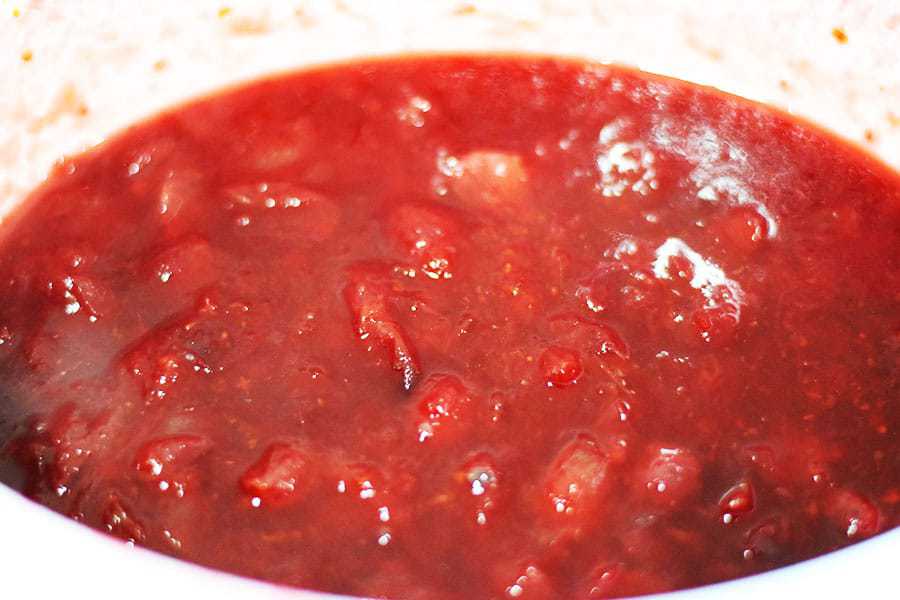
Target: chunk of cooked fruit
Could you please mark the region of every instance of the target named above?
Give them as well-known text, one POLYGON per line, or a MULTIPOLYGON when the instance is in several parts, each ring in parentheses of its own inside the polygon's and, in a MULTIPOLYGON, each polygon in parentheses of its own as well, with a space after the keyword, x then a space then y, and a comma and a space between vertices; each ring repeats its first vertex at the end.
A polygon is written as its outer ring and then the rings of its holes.
POLYGON ((542 353, 539 362, 539 366, 542 378, 546 385, 550 387, 564 387, 574 384, 583 373, 583 368, 578 351, 558 346, 551 346, 542 353))
POLYGON ((403 390, 409 391, 413 388, 421 371, 415 351, 405 332, 392 316, 384 287, 375 282, 365 278, 352 279, 344 290, 344 297, 353 317, 355 330, 362 341, 366 341, 370 339, 387 348, 391 355, 393 369, 401 373, 403 390))
POLYGON ((591 355, 599 357, 606 363, 614 357, 623 361, 628 359, 630 355, 630 348, 616 329, 606 323, 583 318, 573 313, 562 313, 551 318, 549 322, 551 332, 560 340, 591 355))
POLYGON ((145 528, 134 516, 117 495, 111 494, 106 503, 101 516, 102 521, 107 531, 113 535, 133 543, 140 543, 144 541, 146 537, 145 528))
POLYGON ((204 239, 196 235, 189 235, 169 245, 154 256, 147 264, 147 270, 153 280, 170 287, 176 287, 186 292, 192 292, 216 279, 215 257, 209 243, 204 239))
POLYGON ((109 421, 110 411, 103 411, 92 417, 85 417, 72 402, 59 406, 47 420, 36 420, 29 432, 13 441, 8 448, 22 463, 33 466, 28 486, 34 491, 43 486, 59 496, 66 494, 73 480, 105 446, 108 441, 105 428, 109 421))
POLYGON ((150 476, 156 478, 170 469, 176 469, 190 463, 203 453, 208 448, 208 441, 200 436, 185 434, 154 439, 141 446, 136 455, 135 466, 137 470, 150 476))
POLYGON ((227 206, 233 218, 233 222, 238 232, 253 239, 264 238, 268 245, 276 241, 294 244, 308 242, 319 243, 330 239, 336 231, 342 217, 340 206, 324 194, 295 184, 282 182, 260 182, 230 187, 226 193, 229 202, 227 206))
POLYGON ((723 298, 722 294, 728 292, 721 289, 714 291, 716 298, 694 312, 692 320, 696 331, 704 342, 713 343, 720 345, 731 338, 740 321, 740 310, 736 303, 727 298, 723 298))
POLYGON ((545 508, 549 510, 553 518, 572 526, 586 525, 595 514, 609 489, 608 467, 609 463, 609 456, 600 449, 594 439, 583 434, 578 436, 561 450, 550 468, 545 481, 545 508))
POLYGON ((751 252, 763 244, 769 237, 769 224, 765 217, 753 206, 738 206, 730 209, 714 233, 719 233, 726 248, 735 250, 745 254, 751 252))
POLYGON ((550 579, 537 564, 536 561, 525 561, 509 565, 504 565, 498 568, 496 578, 498 583, 497 590, 503 598, 510 600, 524 599, 547 600, 559 597, 550 579))
POLYGON ((824 498, 824 512, 841 534, 852 540, 861 539, 872 536, 880 530, 881 522, 879 511, 871 501, 862 495, 852 490, 840 489, 824 498))
POLYGON ((752 443, 739 449, 739 459, 746 466, 752 468, 753 472, 771 484, 782 486, 813 483, 819 485, 828 485, 832 480, 832 463, 841 457, 842 451, 839 446, 824 443, 822 439, 797 431, 790 432, 765 441, 752 443))
POLYGON ((772 560, 786 553, 791 548, 791 521, 782 514, 778 514, 763 521, 751 527, 745 535, 744 558, 754 560, 761 559, 772 560))
POLYGON ((737 517, 753 511, 755 504, 755 493, 753 485, 747 481, 741 481, 729 488, 721 497, 719 501, 719 506, 723 521, 727 524, 730 523, 737 517))
POLYGON ((251 504, 255 506, 263 505, 282 506, 295 503, 302 499, 309 483, 311 471, 311 463, 306 453, 294 445, 286 443, 273 443, 262 455, 240 478, 240 488, 251 497, 251 504))
MULTIPOLYGON (((200 171, 188 168, 169 169, 161 179, 155 208, 164 236, 171 239, 179 237, 185 233, 194 230, 203 219, 204 207, 204 199, 207 194, 204 177, 200 171)), ((133 184, 146 185, 146 182, 137 179, 133 184)))
POLYGON ((136 469, 162 492, 171 492, 180 497, 184 495, 189 481, 194 479, 195 474, 190 471, 193 463, 209 449, 210 442, 201 436, 185 434, 152 439, 139 448, 136 454, 134 463, 136 469))
POLYGON ((172 339, 165 336, 171 332, 177 335, 181 331, 187 331, 188 326, 178 324, 161 332, 160 339, 149 337, 126 355, 123 360, 124 366, 140 385, 147 405, 165 400, 172 392, 179 382, 195 374, 210 374, 212 371, 205 361, 192 351, 182 350, 164 346, 172 339))
POLYGON ((443 257, 449 259, 456 251, 456 239, 459 234, 459 224, 447 208, 436 205, 430 205, 422 203, 408 203, 399 206, 392 210, 385 222, 388 235, 397 249, 412 257, 443 257))
POLYGON ((527 174, 521 157, 516 154, 484 150, 471 152, 454 161, 448 170, 450 175, 450 186, 455 198, 462 204, 471 208, 513 207, 524 205, 527 198, 527 174))
POLYGON ((634 256, 625 256, 618 258, 605 258, 597 263, 593 270, 581 279, 574 293, 589 313, 594 313, 599 315, 620 314, 624 311, 637 310, 662 311, 671 300, 664 292, 664 288, 659 279, 642 264, 651 262, 651 258, 642 246, 640 252, 634 256))
POLYGON ((452 437, 459 433, 461 429, 469 425, 473 399, 470 392, 460 379, 452 375, 439 374, 431 377, 424 383, 422 393, 417 404, 417 409, 420 416, 418 431, 418 441, 425 441, 436 436, 440 439, 447 437, 452 437))
POLYGON ((699 460, 688 450, 675 447, 657 447, 652 453, 643 469, 638 472, 640 485, 644 491, 644 496, 658 507, 672 509, 685 507, 685 503, 699 492, 701 468, 699 460))
POLYGON ((41 281, 44 287, 44 291, 53 303, 60 307, 66 315, 81 315, 93 323, 105 316, 111 316, 115 310, 116 301, 112 291, 98 279, 74 270, 60 271, 45 273, 41 281))

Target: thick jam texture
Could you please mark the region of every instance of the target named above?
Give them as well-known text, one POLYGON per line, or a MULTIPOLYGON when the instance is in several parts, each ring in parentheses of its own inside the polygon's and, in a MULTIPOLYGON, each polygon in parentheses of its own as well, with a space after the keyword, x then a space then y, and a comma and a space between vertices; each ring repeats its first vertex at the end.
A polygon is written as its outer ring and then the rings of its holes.
POLYGON ((388 598, 603 598, 686 587, 752 574, 845 546, 895 526, 900 522, 900 408, 900 178, 868 156, 807 125, 760 106, 703 88, 616 68, 550 58, 407 58, 338 66, 268 80, 172 110, 66 162, 5 225, 0 246, 0 471, 5 481, 45 505, 129 542, 210 566, 295 586, 388 598))

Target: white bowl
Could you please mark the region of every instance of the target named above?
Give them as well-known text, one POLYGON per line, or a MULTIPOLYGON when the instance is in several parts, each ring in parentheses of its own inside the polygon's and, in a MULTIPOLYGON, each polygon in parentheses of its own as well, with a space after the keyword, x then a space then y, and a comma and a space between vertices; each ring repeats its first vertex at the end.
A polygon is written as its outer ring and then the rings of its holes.
MULTIPOLYGON (((174 103, 264 74, 324 62, 376 54, 428 51, 531 51, 619 62, 705 84, 785 108, 851 139, 900 168, 900 10, 890 2, 795 0, 750 3, 743 0, 711 0, 677 4, 664 0, 547 1, 367 0, 311 0, 300 3, 202 0, 156 2, 140 11, 134 3, 107 1, 38 4, 13 0, 0 6, 0 86, 0 217, 24 199, 26 192, 41 181, 58 157, 88 148, 118 129, 174 103)), ((254 599, 287 597, 323 600, 333 596, 278 587, 213 571, 120 543, 43 508, 0 485, 0 563, 4 570, 2 586, 7 597, 184 598, 254 599)), ((672 594, 666 598, 859 597, 896 597, 899 584, 900 528, 835 553, 753 577, 672 594)))

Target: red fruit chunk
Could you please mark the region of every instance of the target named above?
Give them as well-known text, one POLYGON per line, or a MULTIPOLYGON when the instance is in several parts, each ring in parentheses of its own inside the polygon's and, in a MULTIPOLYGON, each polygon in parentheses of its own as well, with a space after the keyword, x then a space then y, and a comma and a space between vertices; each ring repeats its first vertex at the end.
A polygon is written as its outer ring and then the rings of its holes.
POLYGON ((741 451, 741 461, 747 466, 752 466, 755 472, 770 482, 780 485, 792 485, 812 483, 822 485, 828 483, 832 478, 830 464, 841 458, 841 447, 833 445, 824 445, 820 439, 797 431, 791 431, 787 437, 779 437, 765 443, 758 443, 746 446, 741 451))
POLYGON ((189 463, 195 459, 208 448, 208 442, 204 438, 194 435, 174 435, 167 437, 156 439, 146 443, 137 452, 135 462, 137 470, 155 478, 159 477, 166 470, 189 463))
POLYGON ((752 444, 741 448, 741 460, 746 464, 757 468, 764 473, 772 473, 776 470, 777 466, 774 449, 769 445, 765 444, 752 444))
POLYGON ((416 256, 421 255, 435 248, 444 246, 446 238, 455 232, 456 225, 441 207, 418 204, 405 204, 394 209, 390 214, 386 222, 389 233, 396 246, 405 253, 416 256))
POLYGON ((468 417, 471 410, 472 397, 468 389, 457 377, 450 375, 437 375, 432 377, 424 384, 422 396, 418 403, 418 411, 424 418, 420 423, 418 430, 419 441, 424 441, 435 436, 458 431, 460 427, 468 424, 468 417))
POLYGON ((626 360, 630 357, 630 351, 628 346, 616 330, 604 323, 584 319, 574 314, 561 314, 551 318, 549 322, 552 332, 560 339, 593 355, 604 358, 615 357, 626 360))
POLYGON ((92 322, 97 321, 100 317, 109 316, 114 312, 115 302, 113 295, 107 287, 97 280, 82 273, 66 272, 47 276, 44 282, 46 286, 45 291, 51 299, 59 305, 67 315, 82 315, 92 322))
POLYGON ((546 574, 533 562, 525 562, 518 564, 511 568, 500 568, 498 578, 501 597, 512 600, 523 599, 547 600, 558 596, 546 574))
POLYGON ((578 596, 589 599, 601 599, 614 597, 617 593, 617 588, 620 587, 624 572, 624 567, 620 564, 614 564, 610 565, 605 565, 595 568, 589 575, 582 594, 578 596))
POLYGON ((79 416, 74 406, 69 404, 60 408, 54 416, 54 420, 48 430, 48 439, 55 451, 53 458, 50 482, 52 486, 58 489, 65 486, 73 476, 80 472, 82 467, 95 451, 93 447, 99 443, 96 434, 96 424, 92 424, 79 416))
POLYGON ((744 556, 747 560, 762 558, 771 560, 782 555, 788 550, 791 539, 791 525, 789 520, 782 515, 765 520, 747 530, 744 556))
POLYGON ((262 504, 281 506, 295 503, 302 498, 309 478, 310 462, 305 453, 294 446, 284 443, 275 443, 270 446, 256 463, 249 468, 240 479, 240 485, 244 492, 252 496, 251 503, 255 506, 262 504))
POLYGON ((589 311, 596 313, 602 313, 609 310, 620 301, 620 290, 628 281, 630 277, 630 269, 626 264, 616 261, 603 260, 599 263, 591 274, 583 281, 576 291, 576 296, 582 300, 589 311))
POLYGON ((341 219, 340 207, 323 194, 288 183, 272 183, 262 182, 230 188, 226 194, 231 201, 228 207, 234 218, 234 225, 242 235, 261 236, 270 242, 275 241, 300 242, 309 241, 318 243, 328 240, 334 234, 341 219))
POLYGON ((357 280, 350 283, 344 290, 345 299, 354 319, 354 327, 362 340, 372 339, 387 348, 392 358, 392 368, 402 374, 402 385, 404 390, 408 391, 412 389, 421 371, 414 349, 400 325, 391 317, 385 292, 381 286, 365 280, 357 280))
POLYGON ((539 363, 540 372, 546 385, 550 387, 562 387, 570 385, 576 382, 583 372, 581 361, 577 351, 557 346, 551 346, 542 353, 539 363))
POLYGON ((117 496, 113 494, 109 498, 103 510, 101 518, 106 530, 111 534, 133 543, 139 543, 144 541, 146 536, 144 527, 138 522, 117 496))
POLYGON ((136 454, 134 467, 148 479, 157 483, 158 488, 163 492, 170 491, 180 497, 184 495, 187 481, 192 478, 190 474, 186 472, 194 461, 209 449, 209 441, 199 436, 186 434, 170 436, 149 441, 140 448, 136 454))
POLYGON ((205 193, 203 177, 200 172, 185 168, 180 168, 176 170, 170 170, 163 179, 159 191, 156 208, 160 223, 168 237, 176 237, 196 227, 204 218, 203 214, 204 210, 203 200, 205 193))
POLYGON ((769 237, 769 226, 767 221, 753 206, 739 206, 731 209, 721 225, 722 237, 728 248, 733 248, 742 252, 752 251, 769 237))
POLYGON ((635 515, 624 521, 625 528, 619 536, 619 541, 626 556, 636 564, 642 565, 661 564, 668 560, 672 551, 669 534, 665 526, 666 515, 631 512, 635 515))
POLYGON ((575 525, 584 525, 594 513, 608 490, 607 473, 610 458, 599 449, 595 441, 587 435, 579 435, 576 439, 563 448, 550 468, 545 485, 548 507, 553 515, 575 525))
POLYGON ((405 204, 395 209, 390 215, 386 223, 389 234, 395 245, 403 252, 422 261, 423 273, 434 279, 452 277, 449 267, 456 252, 455 240, 458 234, 458 226, 448 210, 442 207, 419 204, 405 204))
POLYGON ((170 286, 175 286, 185 291, 192 291, 216 279, 217 273, 214 264, 214 254, 207 241, 196 235, 190 235, 171 245, 152 258, 148 263, 148 269, 153 279, 158 282, 170 286))
POLYGON ((29 488, 35 490, 43 484, 59 497, 67 493, 73 480, 103 448, 107 438, 104 429, 109 420, 109 412, 104 412, 91 419, 84 418, 73 403, 65 403, 54 412, 49 421, 39 421, 33 425, 32 430, 12 443, 9 449, 18 459, 31 468, 29 488))
POLYGON ((698 493, 700 485, 701 464, 698 459, 690 452, 684 449, 672 447, 660 447, 654 451, 639 480, 645 492, 644 496, 648 498, 659 507, 673 508, 683 508, 687 501, 698 493))
POLYGON ((445 159, 446 166, 441 169, 450 174, 450 187, 456 198, 462 203, 472 208, 491 207, 507 205, 515 206, 523 204, 526 198, 528 178, 519 155, 493 151, 474 151, 457 160, 445 159))
POLYGON ((722 343, 730 339, 740 320, 740 308, 728 296, 729 292, 722 287, 714 288, 712 299, 704 306, 693 313, 693 323, 698 334, 704 342, 722 343))
POLYGON ((316 131, 316 125, 310 118, 302 117, 288 121, 280 121, 278 133, 275 137, 264 138, 265 127, 254 127, 250 123, 250 140, 244 140, 244 148, 247 153, 246 158, 242 161, 260 171, 266 171, 282 169, 290 167, 300 160, 308 157, 320 144, 316 131))
POLYGON ((878 510, 872 502, 857 492, 848 490, 838 490, 824 500, 825 504, 824 511, 834 525, 838 527, 843 535, 850 540, 857 540, 872 536, 880 530, 881 518, 878 510))
POLYGON ((754 508, 755 502, 755 493, 752 484, 746 481, 741 481, 733 486, 722 495, 718 503, 724 523, 729 524, 738 516, 751 512, 754 508))
MULTIPOLYGON (((181 380, 193 374, 210 374, 213 370, 194 352, 155 347, 156 340, 149 337, 144 345, 140 345, 127 355, 123 361, 127 370, 140 382, 145 401, 149 404, 166 399, 172 392, 174 386, 181 380)), ((189 329, 177 326, 170 329, 176 333, 189 329)))
POLYGON ((694 275, 694 263, 686 256, 679 254, 674 254, 668 257, 666 270, 670 277, 676 284, 681 283, 689 285, 694 275))

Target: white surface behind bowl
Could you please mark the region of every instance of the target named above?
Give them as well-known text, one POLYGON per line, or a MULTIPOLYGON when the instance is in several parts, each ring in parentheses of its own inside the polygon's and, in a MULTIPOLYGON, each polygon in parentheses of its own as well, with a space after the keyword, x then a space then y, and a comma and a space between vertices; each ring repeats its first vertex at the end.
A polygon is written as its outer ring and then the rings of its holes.
MULTIPOLYGON (((508 50, 561 54, 622 63, 705 84, 773 104, 810 119, 869 149, 894 167, 900 167, 900 3, 896 1, 791 0, 766 2, 714 0, 677 3, 666 0, 522 0, 510 1, 410 0, 200 1, 164 0, 146 4, 122 1, 51 2, 0 0, 0 167, 0 218, 41 181, 61 154, 78 153, 133 122, 177 102, 268 73, 352 57, 413 51, 508 50)), ((138 549, 130 549, 32 503, 0 485, 0 562, 3 597, 128 599, 196 598, 329 598, 323 594, 294 591, 215 572, 138 549)), ((900 529, 839 552, 752 578, 674 594, 671 598, 897 597, 900 586, 900 529)))

